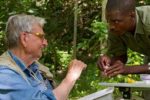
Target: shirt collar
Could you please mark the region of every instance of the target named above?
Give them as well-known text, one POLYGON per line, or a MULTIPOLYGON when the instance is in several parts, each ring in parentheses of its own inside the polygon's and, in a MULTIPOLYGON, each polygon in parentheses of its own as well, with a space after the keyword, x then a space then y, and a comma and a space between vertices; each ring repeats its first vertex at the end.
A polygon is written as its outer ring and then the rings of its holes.
POLYGON ((142 20, 140 18, 140 14, 139 16, 137 9, 136 12, 136 25, 135 34, 144 34, 143 25, 142 24, 142 20))
MULTIPOLYGON (((28 70, 27 66, 25 65, 23 61, 16 56, 9 50, 8 53, 15 62, 21 69, 21 70, 25 72, 27 70, 28 70)), ((38 68, 38 66, 34 61, 30 66, 29 64, 29 68, 34 72, 36 72, 38 68)))

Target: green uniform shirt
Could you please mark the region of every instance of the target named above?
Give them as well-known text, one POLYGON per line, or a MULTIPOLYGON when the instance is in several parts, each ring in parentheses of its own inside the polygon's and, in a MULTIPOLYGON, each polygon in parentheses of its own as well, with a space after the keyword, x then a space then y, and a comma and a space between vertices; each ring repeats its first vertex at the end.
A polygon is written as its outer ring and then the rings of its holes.
POLYGON ((150 57, 150 6, 140 6, 142 7, 137 7, 136 10, 136 29, 134 35, 132 34, 134 33, 129 33, 129 32, 124 34, 121 36, 117 36, 113 34, 109 33, 108 36, 108 52, 106 52, 110 55, 115 56, 119 56, 123 54, 126 54, 127 52, 127 48, 130 48, 132 50, 140 53, 150 57))

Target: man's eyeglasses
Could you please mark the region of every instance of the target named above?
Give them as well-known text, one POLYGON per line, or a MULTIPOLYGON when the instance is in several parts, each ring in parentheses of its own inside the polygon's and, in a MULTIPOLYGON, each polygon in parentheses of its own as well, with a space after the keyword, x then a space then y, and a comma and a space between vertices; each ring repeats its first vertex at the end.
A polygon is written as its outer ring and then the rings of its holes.
POLYGON ((36 32, 38 33, 31 33, 34 35, 38 37, 43 40, 45 39, 45 34, 40 33, 36 32))
POLYGON ((46 39, 45 38, 45 34, 37 32, 36 33, 28 32, 26 33, 32 34, 36 36, 42 40, 46 39))

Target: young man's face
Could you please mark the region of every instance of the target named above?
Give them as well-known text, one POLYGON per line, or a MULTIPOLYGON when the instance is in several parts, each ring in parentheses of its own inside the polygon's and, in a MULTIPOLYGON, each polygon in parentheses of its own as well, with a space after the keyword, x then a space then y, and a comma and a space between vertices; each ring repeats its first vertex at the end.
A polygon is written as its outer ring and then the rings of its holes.
POLYGON ((124 14, 126 13, 122 13, 118 10, 112 10, 114 11, 106 12, 106 18, 109 25, 109 29, 111 33, 118 35, 120 35, 124 34, 124 33, 132 30, 134 23, 133 25, 134 21, 133 23, 133 17, 130 17, 132 16, 128 13, 124 14))

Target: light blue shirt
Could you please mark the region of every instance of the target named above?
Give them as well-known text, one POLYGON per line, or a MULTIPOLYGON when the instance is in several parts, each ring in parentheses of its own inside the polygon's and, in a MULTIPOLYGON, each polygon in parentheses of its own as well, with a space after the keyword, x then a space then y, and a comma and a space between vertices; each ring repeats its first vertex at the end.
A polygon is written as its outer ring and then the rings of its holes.
POLYGON ((50 84, 48 80, 44 80, 39 70, 38 69, 38 65, 34 63, 32 65, 31 64, 27 70, 27 68, 23 62, 9 51, 8 51, 10 55, 12 58, 16 63, 22 70, 25 73, 30 84, 19 74, 13 70, 12 70, 6 66, 4 66, 0 65, 1 66, 0 69, 0 100, 56 100, 53 93, 52 94, 52 89, 50 84))

